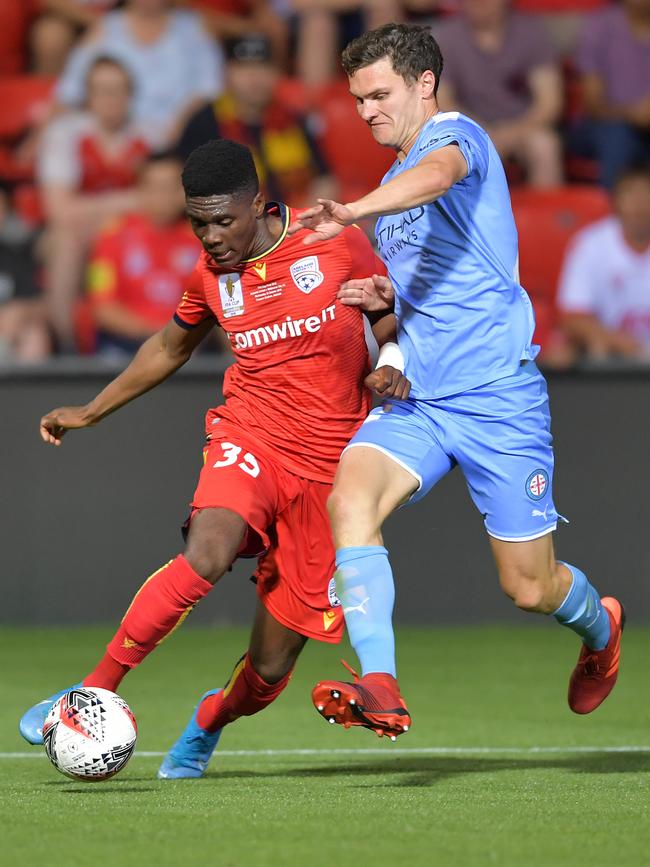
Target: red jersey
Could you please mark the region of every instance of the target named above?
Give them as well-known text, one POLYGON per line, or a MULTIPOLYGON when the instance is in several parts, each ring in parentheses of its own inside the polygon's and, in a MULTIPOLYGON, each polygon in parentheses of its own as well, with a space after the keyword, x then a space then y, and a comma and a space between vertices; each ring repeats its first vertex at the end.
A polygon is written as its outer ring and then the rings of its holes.
POLYGON ((293 215, 288 207, 279 205, 283 228, 279 239, 268 251, 228 272, 216 266, 204 251, 174 317, 180 326, 190 328, 211 317, 218 321, 229 337, 237 361, 226 372, 223 390, 226 403, 209 411, 205 421, 208 436, 221 419, 235 422, 251 438, 271 450, 276 461, 298 476, 331 483, 341 452, 370 410, 370 394, 362 383, 370 368, 362 313, 358 308, 341 305, 336 296, 343 281, 386 272, 362 230, 349 226, 337 238, 308 247, 303 244, 304 232, 286 236, 293 215))
POLYGON ((133 313, 143 317, 155 328, 162 328, 174 313, 179 297, 193 272, 202 246, 184 221, 162 228, 155 225, 145 216, 133 214, 120 219, 99 235, 91 255, 88 273, 87 287, 93 304, 118 303, 133 313))

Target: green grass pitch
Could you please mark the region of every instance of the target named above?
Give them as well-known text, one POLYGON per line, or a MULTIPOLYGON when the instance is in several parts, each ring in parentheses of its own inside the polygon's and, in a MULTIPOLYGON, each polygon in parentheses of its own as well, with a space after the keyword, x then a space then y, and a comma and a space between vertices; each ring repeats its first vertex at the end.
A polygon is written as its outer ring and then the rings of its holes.
MULTIPOLYGON (((565 698, 567 679, 579 649, 575 636, 550 624, 544 627, 398 630, 401 681, 415 724, 395 745, 360 729, 346 730, 325 724, 310 705, 309 692, 317 678, 343 675, 337 647, 308 645, 288 689, 274 705, 254 718, 241 720, 225 731, 207 777, 199 781, 159 781, 154 777, 161 758, 136 754, 122 774, 106 783, 85 784, 61 777, 40 753, 21 740, 15 727, 20 713, 35 701, 77 679, 94 661, 110 634, 103 629, 33 630, 4 629, 0 634, 2 701, 0 708, 0 864, 30 865, 223 865, 229 867, 304 865, 440 865, 444 867, 601 867, 640 867, 650 863, 650 724, 647 665, 650 630, 630 627, 624 637, 622 673, 617 688, 604 706, 585 719, 569 713, 565 698)), ((245 630, 183 628, 124 683, 122 692, 140 721, 140 752, 164 751, 179 732, 202 690, 222 683, 247 643, 245 630)))

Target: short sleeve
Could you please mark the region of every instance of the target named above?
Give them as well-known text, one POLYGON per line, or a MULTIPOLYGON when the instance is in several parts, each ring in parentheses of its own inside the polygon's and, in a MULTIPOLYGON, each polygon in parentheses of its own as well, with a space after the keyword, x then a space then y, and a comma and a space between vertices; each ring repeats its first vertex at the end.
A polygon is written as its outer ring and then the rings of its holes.
POLYGON ((597 273, 593 272, 598 270, 598 243, 594 243, 594 239, 590 232, 586 235, 579 233, 569 247, 562 268, 559 281, 557 300, 558 307, 564 312, 576 312, 590 313, 595 311, 595 305, 594 289, 597 284, 597 273))
POLYGON ((355 225, 346 228, 343 234, 351 260, 349 279, 361 279, 375 274, 386 275, 387 271, 383 262, 376 254, 363 230, 355 225))
POLYGON ((179 327, 189 330, 199 325, 207 319, 216 319, 206 300, 203 284, 202 269, 202 259, 200 259, 188 282, 187 286, 180 301, 173 318, 179 327))
POLYGON ((457 112, 449 112, 446 119, 440 116, 440 120, 430 124, 420 142, 416 143, 417 151, 414 165, 427 155, 439 149, 452 145, 458 146, 468 165, 468 175, 475 173, 481 180, 486 176, 489 163, 488 141, 486 133, 478 127, 466 122, 458 122, 459 118, 457 112))
POLYGON ((64 115, 47 126, 40 144, 37 160, 37 175, 40 186, 58 185, 75 188, 79 185, 81 175, 79 157, 77 150, 77 139, 75 119, 70 115, 64 115))
POLYGON ((223 91, 224 81, 224 65, 223 52, 219 43, 210 38, 202 26, 199 17, 194 12, 180 11, 177 13, 179 25, 182 21, 183 26, 179 27, 179 33, 182 29, 189 63, 187 72, 188 88, 191 92, 191 98, 199 98, 212 99, 223 91))
POLYGON ((602 58, 607 56, 608 41, 607 36, 603 39, 602 17, 596 13, 586 20, 578 37, 575 59, 577 70, 584 75, 588 75, 602 72, 602 58))

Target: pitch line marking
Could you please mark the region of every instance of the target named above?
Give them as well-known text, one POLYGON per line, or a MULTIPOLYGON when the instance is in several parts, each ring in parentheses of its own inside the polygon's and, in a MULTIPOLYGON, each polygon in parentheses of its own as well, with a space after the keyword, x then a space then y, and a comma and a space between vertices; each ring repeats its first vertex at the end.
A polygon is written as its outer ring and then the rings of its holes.
MULTIPOLYGON (((528 755, 553 754, 644 753, 650 753, 650 746, 639 745, 593 746, 578 745, 574 746, 497 747, 396 747, 348 749, 344 748, 322 749, 217 750, 217 757, 268 757, 353 756, 376 755, 435 755, 440 756, 465 755, 528 755)), ((29 752, 0 752, 0 760, 45 758, 44 751, 36 749, 29 752)), ((136 751, 135 757, 154 758, 163 758, 167 753, 155 751, 136 751)))

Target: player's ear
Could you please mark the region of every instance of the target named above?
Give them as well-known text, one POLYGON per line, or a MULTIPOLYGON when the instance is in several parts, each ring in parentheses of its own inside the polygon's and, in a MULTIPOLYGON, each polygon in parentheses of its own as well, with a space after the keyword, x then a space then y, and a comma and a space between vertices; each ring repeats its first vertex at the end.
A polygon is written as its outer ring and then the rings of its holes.
POLYGON ((260 218, 264 215, 266 202, 263 194, 260 190, 255 196, 252 201, 251 205, 255 217, 260 218))
POLYGON ((434 95, 436 81, 436 77, 431 70, 425 70, 420 77, 419 83, 421 94, 425 99, 431 99, 434 95))

